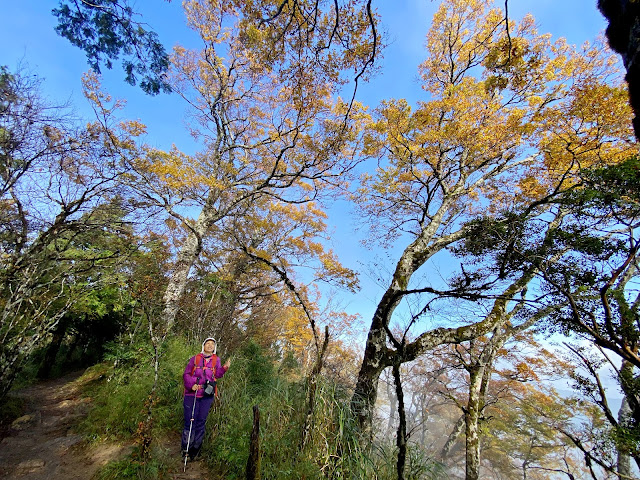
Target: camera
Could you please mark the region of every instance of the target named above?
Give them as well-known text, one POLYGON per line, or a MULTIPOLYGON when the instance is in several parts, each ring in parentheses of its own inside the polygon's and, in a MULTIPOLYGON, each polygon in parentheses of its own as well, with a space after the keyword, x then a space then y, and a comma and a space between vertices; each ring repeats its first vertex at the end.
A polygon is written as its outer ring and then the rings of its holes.
POLYGON ((206 396, 213 396, 215 393, 216 381, 212 382, 208 380, 206 380, 203 386, 203 395, 206 396))

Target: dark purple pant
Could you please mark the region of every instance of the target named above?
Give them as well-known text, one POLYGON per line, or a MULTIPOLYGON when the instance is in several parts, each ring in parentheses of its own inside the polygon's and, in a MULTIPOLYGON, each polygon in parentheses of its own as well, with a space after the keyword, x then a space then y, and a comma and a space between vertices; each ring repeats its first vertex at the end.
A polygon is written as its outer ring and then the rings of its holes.
POLYGON ((184 426, 181 445, 183 452, 187 450, 187 442, 189 445, 188 454, 193 456, 198 454, 202 445, 205 433, 205 425, 208 414, 214 399, 214 396, 197 398, 194 396, 185 396, 183 401, 184 413, 184 426), (189 441, 189 434, 191 428, 191 436, 189 441), (195 410, 193 410, 194 404, 195 399, 195 410), (192 411, 193 413, 193 424, 192 421, 192 411))

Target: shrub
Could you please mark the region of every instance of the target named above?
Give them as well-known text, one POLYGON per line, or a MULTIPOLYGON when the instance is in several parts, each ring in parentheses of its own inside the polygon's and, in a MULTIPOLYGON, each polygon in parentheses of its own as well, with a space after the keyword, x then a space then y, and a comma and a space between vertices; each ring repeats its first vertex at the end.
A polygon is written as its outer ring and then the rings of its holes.
POLYGON ((0 434, 9 427, 13 421, 20 417, 24 414, 24 399, 10 396, 5 396, 0 402, 0 434))

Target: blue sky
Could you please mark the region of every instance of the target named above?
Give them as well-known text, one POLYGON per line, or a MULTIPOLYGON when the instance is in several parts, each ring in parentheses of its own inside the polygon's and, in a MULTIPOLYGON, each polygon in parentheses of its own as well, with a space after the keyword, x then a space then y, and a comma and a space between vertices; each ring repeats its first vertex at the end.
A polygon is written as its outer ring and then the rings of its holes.
MULTIPOLYGON (((51 13, 58 1, 26 0, 16 1, 0 0, 0 4, 4 17, 3 27, 0 31, 0 64, 14 69, 20 61, 43 79, 43 91, 57 102, 71 101, 80 117, 90 118, 91 112, 81 94, 80 76, 88 69, 84 53, 54 32, 56 20, 51 13)), ((383 98, 407 98, 411 104, 423 97, 417 78, 417 67, 424 57, 424 39, 438 2, 426 0, 374 0, 389 36, 390 45, 385 52, 380 74, 360 90, 359 100, 373 107, 383 98)), ((139 88, 124 84, 121 67, 117 63, 112 70, 103 71, 103 84, 114 97, 127 98, 127 105, 122 114, 123 118, 139 119, 148 126, 147 143, 160 148, 168 148, 174 143, 189 154, 197 148, 188 136, 183 120, 186 107, 176 95, 152 97, 144 95, 139 88)), ((597 10, 595 0, 509 0, 509 16, 516 19, 530 11, 537 20, 540 32, 550 32, 555 37, 565 36, 569 43, 579 44, 595 38, 606 26, 605 20, 597 10)), ((383 290, 366 273, 374 255, 359 244, 353 230, 355 220, 348 209, 338 206, 330 211, 329 223, 334 231, 334 249, 346 266, 361 271, 363 290, 357 295, 341 295, 344 307, 351 313, 359 313, 365 322, 369 320, 383 290)), ((179 1, 138 0, 133 7, 143 13, 143 20, 158 33, 164 44, 169 48, 176 44, 197 47, 197 40, 185 24, 179 1)), ((377 252, 383 265, 394 265, 396 255, 392 252, 377 252)), ((501 0, 495 5, 503 7, 505 3, 501 0)))
MULTIPOLYGON (((0 32, 0 63, 13 68, 21 60, 45 80, 44 89, 52 97, 61 101, 70 99, 81 114, 90 114, 81 95, 80 77, 88 68, 84 53, 54 32, 56 20, 50 12, 57 5, 57 1, 27 0, 18 1, 0 0, 5 21, 0 32)), ((358 99, 374 107, 383 98, 406 98, 413 102, 422 96, 417 79, 417 67, 424 57, 424 39, 433 13, 440 2, 427 0, 374 0, 373 4, 379 11, 391 42, 384 55, 381 72, 372 82, 363 86, 358 99)), ((103 71, 103 82, 108 91, 116 97, 127 98, 128 105, 123 114, 126 118, 139 118, 149 126, 149 142, 159 147, 168 147, 172 142, 187 149, 187 134, 176 127, 175 119, 183 116, 185 107, 175 95, 154 97, 145 96, 138 88, 124 84, 121 67, 117 62, 113 69, 103 71)), ((596 9, 596 1, 572 0, 509 0, 509 17, 518 18, 530 11, 538 21, 540 32, 551 32, 555 37, 564 36, 571 43, 580 44, 595 37, 606 25, 604 19, 596 9)), ((197 39, 186 26, 179 0, 168 2, 161 0, 133 0, 134 8, 142 12, 144 21, 157 32, 167 49, 176 44, 197 46, 197 39)), ((498 0, 496 6, 504 6, 503 0, 498 0)))

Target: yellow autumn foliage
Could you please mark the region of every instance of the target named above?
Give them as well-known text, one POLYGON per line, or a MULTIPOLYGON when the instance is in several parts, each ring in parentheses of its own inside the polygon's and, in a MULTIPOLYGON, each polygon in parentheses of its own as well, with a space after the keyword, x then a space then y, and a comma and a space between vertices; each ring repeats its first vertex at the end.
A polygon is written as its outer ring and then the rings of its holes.
POLYGON ((579 48, 538 32, 533 17, 528 15, 518 22, 510 19, 508 36, 504 13, 489 0, 446 0, 440 4, 426 38, 426 58, 419 70, 426 99, 413 106, 403 99, 389 99, 381 103, 368 127, 363 145, 365 154, 379 158, 376 173, 363 175, 360 188, 354 196, 365 219, 369 220, 372 231, 378 239, 391 241, 403 232, 419 235, 432 219, 441 215, 473 214, 495 211, 543 198, 551 192, 572 186, 578 169, 594 165, 619 162, 638 149, 631 128, 631 115, 626 88, 614 57, 600 38, 579 48))

